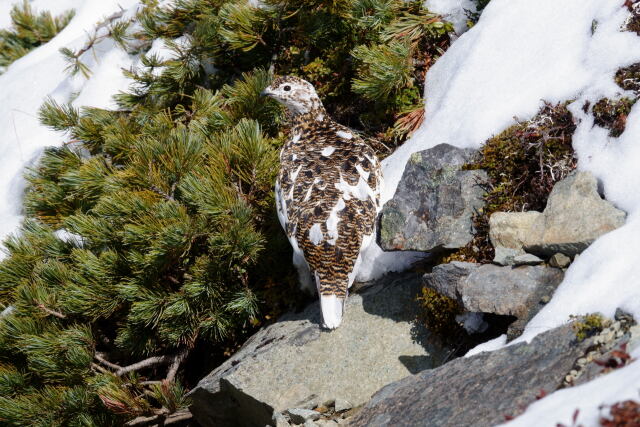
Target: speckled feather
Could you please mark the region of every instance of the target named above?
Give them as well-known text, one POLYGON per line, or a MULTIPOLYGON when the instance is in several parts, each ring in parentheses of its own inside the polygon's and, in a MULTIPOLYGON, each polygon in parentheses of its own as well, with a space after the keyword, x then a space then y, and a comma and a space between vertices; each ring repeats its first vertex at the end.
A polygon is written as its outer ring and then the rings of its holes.
MULTIPOLYGON (((359 137, 349 129, 331 120, 318 100, 308 113, 293 115, 289 139, 283 147, 280 155, 281 165, 276 185, 279 215, 286 232, 294 247, 301 251, 316 281, 320 295, 335 295, 340 298, 345 298, 354 276, 353 271, 365 238, 374 234, 376 216, 379 209, 379 192, 381 181, 380 166, 374 151, 359 137)), ((292 77, 285 77, 275 81, 271 86, 276 87, 292 77)))

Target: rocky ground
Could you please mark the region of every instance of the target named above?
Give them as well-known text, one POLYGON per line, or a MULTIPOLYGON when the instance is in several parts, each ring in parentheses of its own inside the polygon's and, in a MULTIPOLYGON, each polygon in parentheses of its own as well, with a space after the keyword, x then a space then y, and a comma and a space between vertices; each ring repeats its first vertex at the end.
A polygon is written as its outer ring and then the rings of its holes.
MULTIPOLYGON (((375 282, 364 285, 348 298, 344 325, 332 332, 321 330, 319 307, 316 302, 301 313, 291 314, 255 334, 239 352, 201 381, 191 393, 193 417, 203 426, 292 426, 379 425, 490 426, 518 416, 529 404, 558 389, 578 384, 608 372, 606 361, 615 358, 640 345, 640 331, 633 318, 620 311, 613 320, 598 317, 581 318, 544 333, 532 340, 456 359, 457 347, 429 332, 419 320, 420 307, 416 300, 424 286, 456 301, 464 313, 456 317, 469 333, 483 333, 495 318, 508 319, 506 342, 519 336, 530 319, 549 302, 571 262, 599 236, 624 224, 626 215, 600 196, 596 179, 588 173, 576 172, 556 184, 543 212, 494 213, 490 219, 490 238, 496 253, 493 265, 454 261, 434 266, 428 273, 411 272, 387 276, 375 282)), ((475 153, 444 144, 412 155, 394 198, 386 204, 381 214, 380 245, 387 250, 415 250, 434 253, 465 247, 474 237, 473 214, 483 207, 482 184, 487 178, 483 170, 464 171, 463 166, 475 153)))

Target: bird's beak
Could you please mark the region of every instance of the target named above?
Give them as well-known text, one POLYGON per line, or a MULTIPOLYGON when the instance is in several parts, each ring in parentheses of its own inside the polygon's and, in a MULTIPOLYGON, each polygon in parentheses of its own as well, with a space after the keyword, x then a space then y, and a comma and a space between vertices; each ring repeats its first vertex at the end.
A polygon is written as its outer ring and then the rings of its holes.
POLYGON ((269 88, 265 88, 261 93, 260 91, 260 95, 263 96, 270 96, 271 94, 271 92, 267 89, 269 88))

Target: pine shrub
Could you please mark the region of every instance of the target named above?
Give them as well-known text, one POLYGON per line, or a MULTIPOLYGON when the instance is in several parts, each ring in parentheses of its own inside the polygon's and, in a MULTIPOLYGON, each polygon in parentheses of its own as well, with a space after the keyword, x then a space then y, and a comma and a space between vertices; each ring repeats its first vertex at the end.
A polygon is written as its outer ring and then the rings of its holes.
POLYGON ((47 42, 57 35, 70 21, 74 15, 74 11, 68 11, 57 17, 53 17, 50 13, 46 11, 38 13, 34 11, 27 0, 23 0, 23 2, 14 5, 10 13, 12 24, 10 29, 0 30, 0 71, 35 48, 47 42))
POLYGON ((107 31, 91 33, 83 49, 61 51, 69 62, 69 72, 89 76, 92 70, 82 61, 103 38, 110 38, 129 53, 141 53, 140 67, 126 71, 133 84, 127 92, 115 95, 120 109, 77 108, 47 100, 40 110, 41 123, 61 133, 65 144, 45 150, 38 164, 27 173, 28 188, 24 200, 26 219, 20 233, 5 242, 7 257, 0 264, 0 332, 0 422, 7 425, 120 425, 128 420, 163 423, 187 406, 186 389, 240 346, 249 333, 305 300, 298 291, 289 246, 276 218, 272 190, 287 118, 279 105, 258 95, 276 74, 295 74, 314 83, 333 116, 366 135, 381 138, 380 151, 401 142, 420 120, 425 71, 448 45, 450 25, 424 9, 419 1, 367 0, 265 0, 261 9, 242 1, 206 0, 177 0, 165 8, 150 0, 137 16, 124 22, 121 14, 98 24, 107 31), (159 37, 173 53, 170 59, 144 54, 159 37))

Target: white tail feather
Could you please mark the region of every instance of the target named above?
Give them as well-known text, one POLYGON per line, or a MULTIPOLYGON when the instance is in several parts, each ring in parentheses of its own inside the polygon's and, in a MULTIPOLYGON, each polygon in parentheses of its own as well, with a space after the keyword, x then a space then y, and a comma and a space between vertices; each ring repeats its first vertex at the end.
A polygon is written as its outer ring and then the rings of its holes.
POLYGON ((335 295, 320 295, 320 301, 324 327, 330 329, 335 329, 340 325, 342 320, 344 299, 339 298, 335 295))

